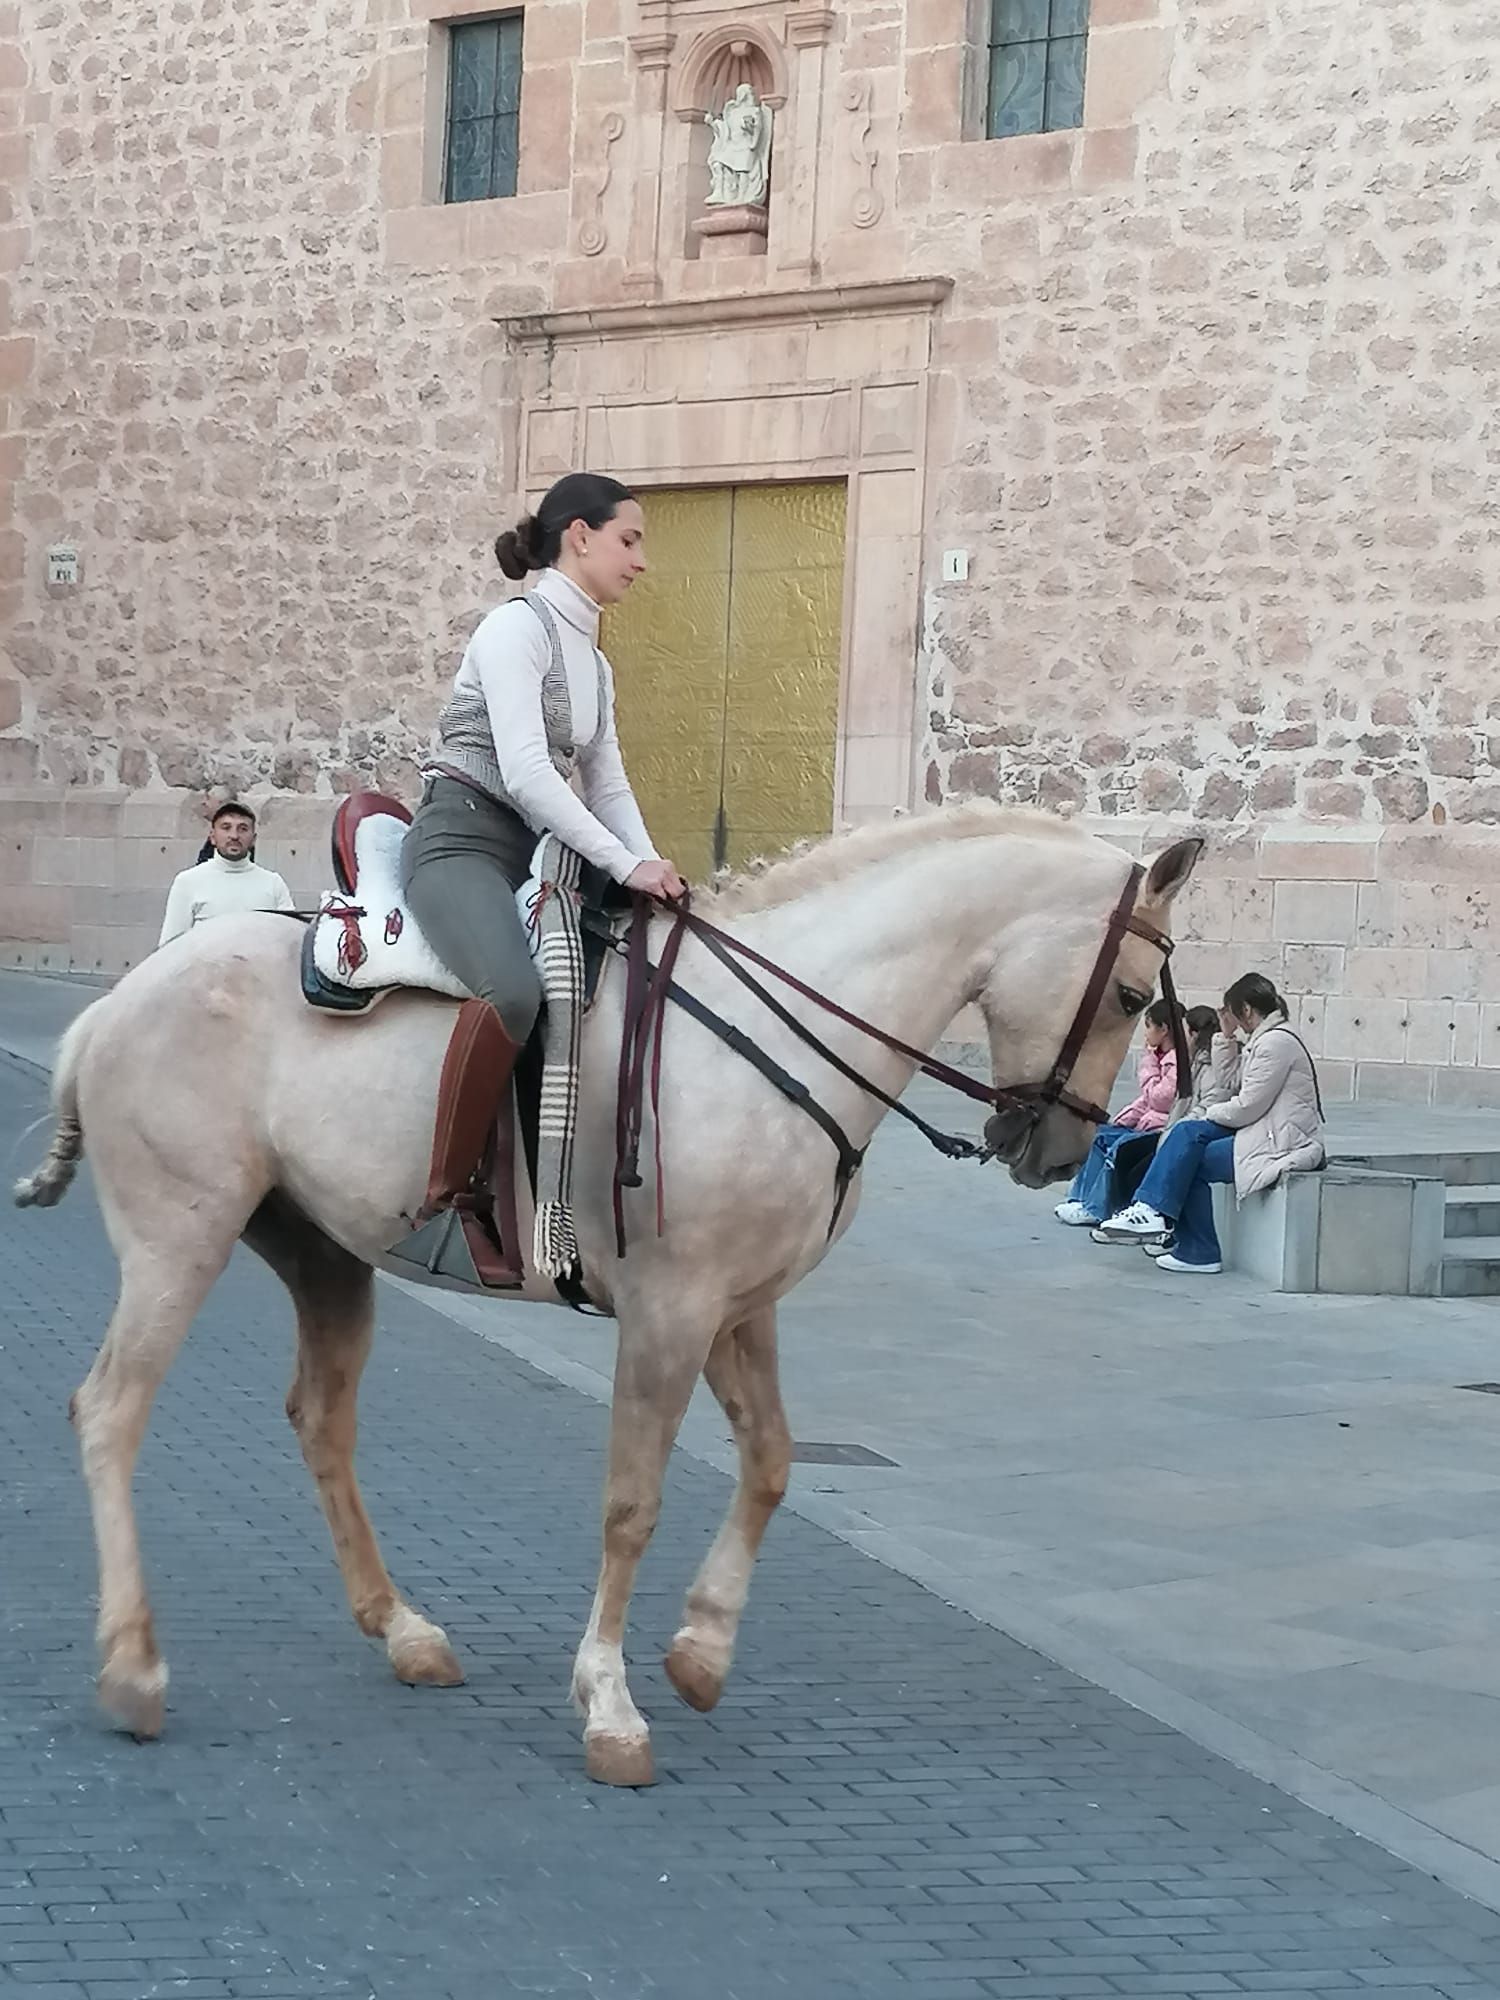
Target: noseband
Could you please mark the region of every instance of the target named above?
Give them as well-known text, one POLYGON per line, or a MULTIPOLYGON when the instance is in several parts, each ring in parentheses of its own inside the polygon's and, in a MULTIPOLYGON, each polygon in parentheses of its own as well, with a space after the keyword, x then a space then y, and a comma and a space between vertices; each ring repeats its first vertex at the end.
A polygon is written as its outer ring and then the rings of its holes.
MULTIPOLYGON (((1055 1105, 1099 1126, 1108 1121, 1108 1110, 1071 1091, 1071 1074, 1090 1035, 1126 934, 1138 936, 1162 952, 1161 986, 1176 1049, 1179 1098, 1191 1095, 1191 1070, 1182 1011, 1170 974, 1171 936, 1134 913, 1145 870, 1134 863, 1107 927, 1078 1008, 1047 1077, 1037 1083, 990 1086, 905 1043, 844 1008, 690 909, 685 900, 670 907, 672 927, 658 965, 649 963, 646 933, 660 906, 646 897, 636 897, 628 945, 608 940, 628 961, 620 1073, 614 1203, 618 1255, 625 1255, 623 1189, 641 1186, 638 1157, 644 1097, 649 1086, 653 1107, 659 1086, 663 1022, 667 1003, 674 1003, 760 1072, 785 1098, 819 1123, 837 1150, 836 1199, 829 1231, 831 1237, 863 1155, 800 1079, 793 1077, 750 1038, 680 986, 673 976, 683 935, 690 932, 770 1013, 835 1071, 915 1126, 939 1151, 952 1158, 986 1160, 1000 1150, 987 1133, 984 1145, 937 1129, 845 1060, 799 1019, 748 968, 752 965, 841 1022, 911 1063, 918 1072, 990 1107, 992 1125, 1006 1117, 1023 1119, 1027 1140, 1047 1109, 1055 1105)), ((664 1217, 660 1153, 656 1161, 658 1230, 664 1217)))

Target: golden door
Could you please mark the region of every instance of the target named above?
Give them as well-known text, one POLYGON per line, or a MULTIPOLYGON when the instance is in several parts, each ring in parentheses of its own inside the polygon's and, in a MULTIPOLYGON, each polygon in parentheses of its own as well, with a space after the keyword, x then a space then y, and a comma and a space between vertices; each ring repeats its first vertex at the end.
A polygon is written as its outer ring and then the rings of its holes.
POLYGON ((736 866, 831 829, 839 690, 846 497, 843 484, 817 484, 661 491, 644 495, 648 572, 606 618, 602 640, 616 672, 618 724, 626 764, 654 841, 690 878, 703 880, 716 866, 736 866))

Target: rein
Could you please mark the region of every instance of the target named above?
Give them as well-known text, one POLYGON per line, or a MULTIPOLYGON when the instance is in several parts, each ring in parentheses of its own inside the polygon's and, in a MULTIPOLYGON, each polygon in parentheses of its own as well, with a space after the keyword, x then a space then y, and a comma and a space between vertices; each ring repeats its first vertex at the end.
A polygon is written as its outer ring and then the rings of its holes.
POLYGON ((648 928, 661 906, 645 896, 634 899, 627 941, 607 940, 627 962, 624 1032, 621 1047, 613 1193, 617 1255, 626 1255, 623 1191, 641 1186, 639 1152, 648 1074, 654 1129, 657 1232, 664 1228, 665 1200, 658 1113, 665 1014, 668 1003, 677 1005, 760 1072, 786 1098, 821 1126, 838 1151, 835 1204, 827 1233, 831 1239, 864 1156, 803 1082, 792 1076, 747 1035, 681 988, 673 976, 683 940, 689 932, 786 1028, 840 1075, 913 1125, 945 1158, 983 1160, 995 1157, 996 1147, 936 1129, 834 1051, 748 969, 752 965, 818 1008, 913 1065, 916 1071, 990 1108, 993 1113, 1023 1117, 1028 1137, 1046 1110, 1055 1104, 1098 1126, 1108 1121, 1107 1109, 1077 1095, 1069 1087, 1073 1070, 1091 1032, 1125 934, 1139 936, 1162 952, 1161 992, 1169 1011, 1177 1068, 1179 1099, 1191 1096, 1191 1070, 1183 1014, 1169 970, 1173 939, 1134 912, 1145 870, 1133 862, 1075 1013, 1048 1076, 1036 1084, 987 1085, 865 1020, 692 910, 686 898, 670 906, 671 928, 658 965, 650 964, 648 928))

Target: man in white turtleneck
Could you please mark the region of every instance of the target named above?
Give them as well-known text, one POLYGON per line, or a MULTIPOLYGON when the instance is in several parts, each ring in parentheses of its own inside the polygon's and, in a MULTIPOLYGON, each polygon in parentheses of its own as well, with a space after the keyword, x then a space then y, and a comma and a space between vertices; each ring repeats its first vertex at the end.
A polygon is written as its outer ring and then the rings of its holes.
POLYGON ((209 918, 249 911, 290 911, 295 905, 282 876, 255 863, 250 857, 256 834, 256 820, 247 807, 226 802, 215 811, 210 825, 209 842, 214 851, 211 857, 177 875, 170 888, 159 944, 163 945, 209 918))

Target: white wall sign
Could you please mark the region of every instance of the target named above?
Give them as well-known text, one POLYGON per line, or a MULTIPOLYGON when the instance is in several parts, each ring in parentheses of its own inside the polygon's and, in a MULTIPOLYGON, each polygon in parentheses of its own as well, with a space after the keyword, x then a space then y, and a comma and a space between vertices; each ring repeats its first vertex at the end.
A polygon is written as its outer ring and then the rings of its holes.
POLYGON ((47 581, 49 586, 77 585, 79 579, 79 553, 75 546, 68 545, 54 545, 47 549, 47 581))
POLYGON ((966 582, 969 578, 969 551, 961 549, 953 549, 942 552, 942 577, 945 582, 966 582))

